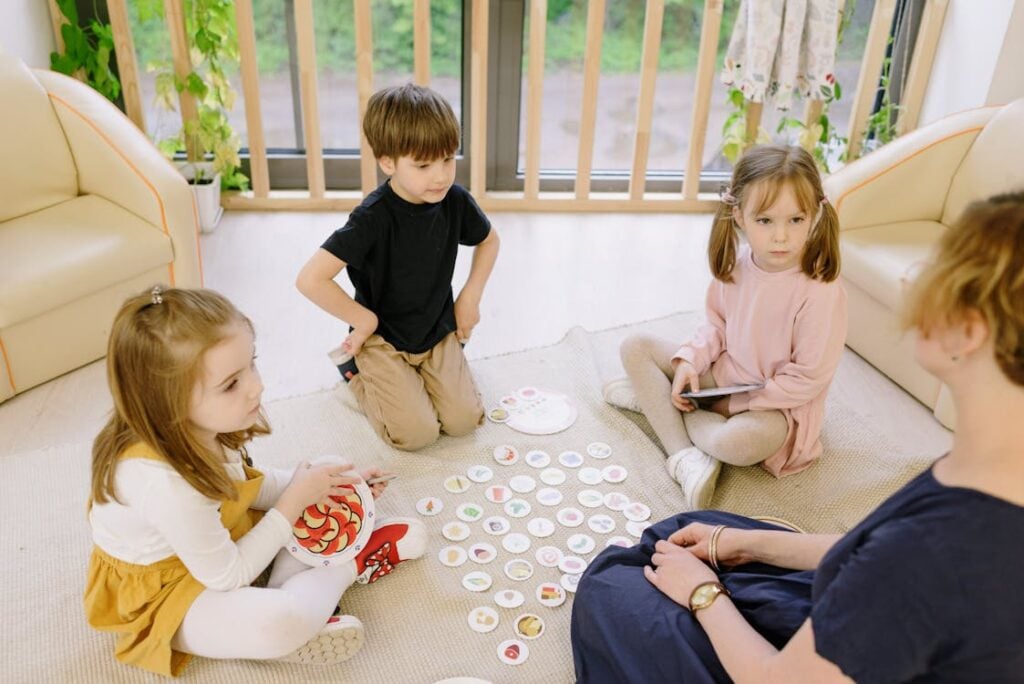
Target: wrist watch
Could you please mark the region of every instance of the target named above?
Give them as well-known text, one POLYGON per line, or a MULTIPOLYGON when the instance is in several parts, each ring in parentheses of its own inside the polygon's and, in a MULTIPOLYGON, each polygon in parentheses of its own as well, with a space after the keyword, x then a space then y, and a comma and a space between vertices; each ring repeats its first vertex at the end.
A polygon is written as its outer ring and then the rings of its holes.
POLYGON ((728 591, 722 583, 717 581, 708 581, 702 583, 695 587, 689 598, 689 608, 692 613, 696 613, 699 610, 709 607, 716 599, 721 594, 729 595, 728 591))

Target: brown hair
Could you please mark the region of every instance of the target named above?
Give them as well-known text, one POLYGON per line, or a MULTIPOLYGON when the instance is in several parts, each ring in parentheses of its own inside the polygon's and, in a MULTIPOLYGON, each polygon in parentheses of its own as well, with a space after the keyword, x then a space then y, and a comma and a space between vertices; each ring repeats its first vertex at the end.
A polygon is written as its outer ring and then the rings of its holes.
POLYGON ((947 230, 939 242, 934 260, 926 266, 913 283, 904 309, 903 322, 905 328, 916 328, 926 335, 935 327, 962 322, 967 311, 977 311, 985 320, 991 331, 996 361, 1007 378, 1015 384, 1024 386, 1024 191, 992 197, 969 205, 956 223, 947 230))
POLYGON ((458 148, 460 137, 460 126, 449 103, 439 93, 427 88, 410 83, 405 85, 382 89, 371 95, 363 121, 363 130, 376 158, 389 157, 395 160, 403 156, 411 157, 417 161, 432 161, 453 155, 458 148))
POLYGON ((734 167, 730 187, 723 192, 723 200, 715 215, 709 240, 708 257, 712 276, 724 282, 731 282, 738 251, 738 230, 733 217, 733 206, 741 207, 751 198, 753 187, 763 187, 757 212, 770 208, 776 200, 783 187, 790 186, 801 209, 810 217, 821 216, 812 228, 801 259, 802 272, 811 278, 831 282, 838 277, 840 270, 840 254, 838 242, 838 215, 825 198, 819 172, 811 155, 799 146, 759 146, 747 151, 734 167))
MULTIPOLYGON (((134 443, 143 442, 165 459, 194 488, 209 498, 235 498, 238 491, 223 466, 223 455, 214 453, 200 442, 189 419, 192 393, 201 376, 203 353, 226 338, 226 326, 238 321, 252 329, 252 323, 223 296, 211 290, 167 289, 156 296, 150 291, 131 297, 124 303, 114 319, 108 343, 107 377, 114 404, 113 414, 93 443, 91 500, 100 503, 117 498, 115 487, 116 468, 120 455, 134 443)), ((253 437, 271 432, 262 411, 257 422, 247 430, 217 435, 218 441, 227 448, 238 449, 253 437)))

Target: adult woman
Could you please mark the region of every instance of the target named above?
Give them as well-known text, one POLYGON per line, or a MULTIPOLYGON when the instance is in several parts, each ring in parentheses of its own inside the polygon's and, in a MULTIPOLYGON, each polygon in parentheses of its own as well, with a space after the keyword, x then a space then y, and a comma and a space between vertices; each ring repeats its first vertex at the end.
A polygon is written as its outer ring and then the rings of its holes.
POLYGON ((726 513, 708 511, 676 516, 649 528, 638 547, 609 550, 596 559, 580 583, 574 606, 572 634, 577 676, 580 682, 625 681, 745 682, 842 681, 1019 681, 1024 671, 1024 593, 1006 586, 999 569, 1024 568, 1024 345, 1024 192, 974 203, 942 239, 936 259, 919 276, 910 294, 904 324, 917 331, 916 359, 951 390, 959 423, 951 452, 904 487, 846 535, 801 535, 726 513))

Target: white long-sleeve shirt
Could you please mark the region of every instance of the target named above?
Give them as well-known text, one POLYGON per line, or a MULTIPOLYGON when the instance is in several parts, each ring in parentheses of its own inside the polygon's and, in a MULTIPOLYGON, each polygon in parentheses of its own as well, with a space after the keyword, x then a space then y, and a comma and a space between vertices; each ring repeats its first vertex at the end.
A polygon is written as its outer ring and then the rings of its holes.
MULTIPOLYGON (((249 585, 270 563, 278 551, 290 540, 292 525, 281 513, 272 507, 291 479, 292 471, 272 469, 262 470, 264 481, 252 508, 267 511, 260 521, 235 543, 220 519, 220 502, 198 492, 166 462, 144 458, 130 458, 119 461, 115 478, 115 488, 121 503, 112 500, 102 504, 94 504, 89 515, 94 544, 111 556, 133 564, 146 565, 177 555, 195 579, 210 590, 225 591, 249 585)), ((229 451, 228 462, 225 466, 231 478, 237 481, 245 481, 241 455, 229 451)))

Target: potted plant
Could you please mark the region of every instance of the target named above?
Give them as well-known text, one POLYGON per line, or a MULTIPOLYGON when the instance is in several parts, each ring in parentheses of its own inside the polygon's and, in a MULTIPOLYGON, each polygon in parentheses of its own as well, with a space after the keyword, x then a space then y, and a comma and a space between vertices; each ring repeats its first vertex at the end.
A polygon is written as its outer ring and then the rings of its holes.
POLYGON ((184 162, 177 165, 180 171, 192 188, 195 198, 198 212, 201 231, 205 233, 210 233, 215 229, 223 213, 223 209, 220 204, 221 180, 221 173, 216 170, 213 162, 184 162))
MULTIPOLYGON (((156 145, 172 160, 184 148, 188 148, 188 160, 177 165, 194 189, 203 232, 212 232, 221 216, 220 189, 248 189, 248 179, 240 170, 240 141, 226 115, 233 107, 235 95, 225 72, 225 67, 238 62, 237 36, 235 31, 232 0, 189 0, 185 5, 186 32, 191 46, 192 71, 183 78, 176 77, 171 62, 160 63, 155 81, 156 98, 169 109, 176 109, 178 93, 187 92, 195 98, 198 112, 196 118, 187 120, 176 135, 160 140, 156 145)), ((151 10, 156 13, 162 11, 162 3, 154 3, 151 10)))

